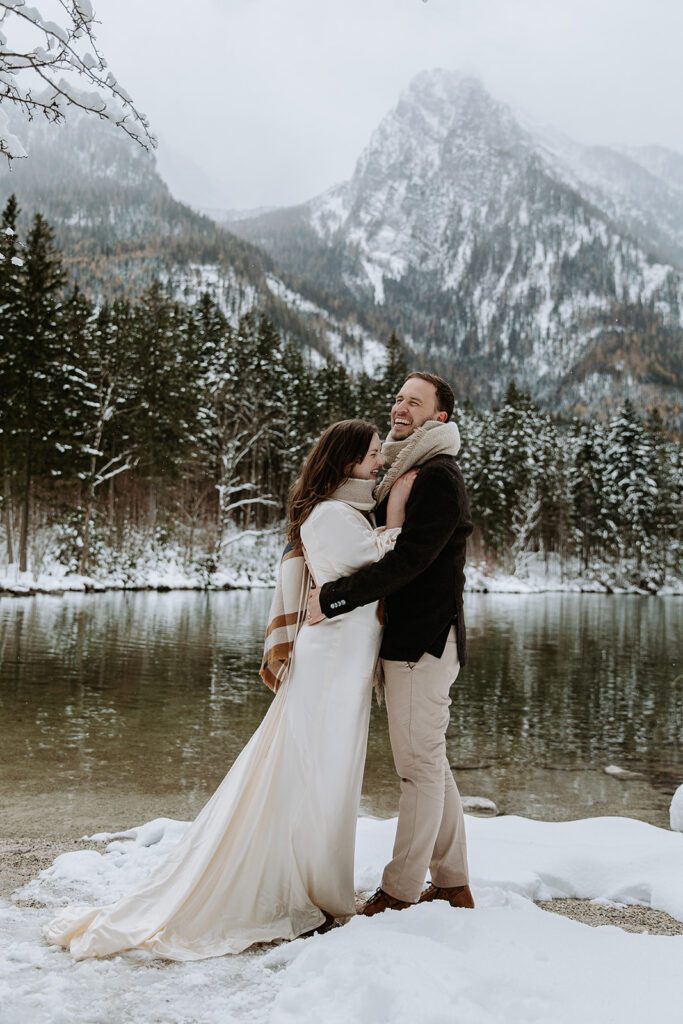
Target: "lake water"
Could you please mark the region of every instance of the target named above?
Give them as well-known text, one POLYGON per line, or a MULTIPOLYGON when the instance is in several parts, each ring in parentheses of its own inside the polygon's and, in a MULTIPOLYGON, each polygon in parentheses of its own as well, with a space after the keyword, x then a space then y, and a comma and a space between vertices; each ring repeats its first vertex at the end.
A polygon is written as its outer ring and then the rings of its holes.
MULTIPOLYGON (((9 836, 47 835, 68 837, 136 824, 160 816, 190 819, 201 808, 265 713, 272 697, 257 676, 271 591, 205 593, 189 592, 48 596, 0 600, 0 719, 2 726, 0 765, 0 835, 9 836)), ((454 685, 448 751, 462 794, 493 798, 501 811, 555 821, 606 814, 628 815, 666 827, 671 794, 683 780, 683 599, 632 596, 469 594, 466 600, 470 661, 454 685), (611 764, 638 774, 619 779, 604 773, 611 764)), ((383 709, 373 706, 362 810, 382 817, 396 814, 398 792, 383 709)))

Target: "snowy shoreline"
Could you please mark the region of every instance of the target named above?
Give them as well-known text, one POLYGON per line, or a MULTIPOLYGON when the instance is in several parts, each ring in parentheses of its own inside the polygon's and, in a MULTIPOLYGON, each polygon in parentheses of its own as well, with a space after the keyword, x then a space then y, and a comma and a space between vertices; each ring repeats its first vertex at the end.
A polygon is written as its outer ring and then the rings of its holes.
MULTIPOLYGON (((182 570, 172 560, 131 578, 105 574, 97 576, 70 573, 60 565, 53 565, 50 569, 35 576, 31 572, 20 573, 13 567, 0 572, 0 597, 30 597, 40 595, 61 595, 69 593, 94 594, 121 591, 125 592, 218 591, 264 589, 275 587, 274 571, 260 573, 251 567, 217 571, 208 580, 201 574, 182 570)), ((613 580, 606 571, 600 576, 571 576, 553 566, 546 572, 541 565, 528 561, 518 573, 508 573, 502 570, 489 570, 484 564, 474 562, 466 566, 466 592, 481 593, 539 594, 544 593, 607 594, 651 596, 683 596, 683 580, 671 578, 658 588, 633 585, 622 579, 613 580)))
MULTIPOLYGON (((48 533, 28 572, 20 573, 18 564, 0 564, 0 596, 13 597, 74 593, 94 594, 115 591, 218 591, 274 588, 284 544, 284 530, 278 529, 236 532, 226 537, 220 558, 208 555, 199 548, 191 558, 183 547, 172 543, 156 547, 145 536, 131 535, 122 549, 110 549, 100 552, 100 567, 85 575, 75 571, 73 562, 65 564, 55 537, 48 533)), ((471 592, 524 594, 563 593, 631 594, 645 596, 683 596, 683 579, 671 574, 656 578, 645 572, 635 575, 633 566, 595 562, 587 571, 577 558, 560 559, 557 555, 523 551, 514 561, 514 569, 470 552, 466 566, 466 590, 471 592)))
MULTIPOLYGON (((555 1024, 641 1024, 642 1020, 668 1021, 680 999, 679 965, 683 949, 683 934, 633 933, 614 926, 622 911, 647 927, 657 906, 674 922, 683 920, 683 887, 679 867, 683 853, 683 835, 626 818, 597 818, 552 824, 514 816, 482 819, 465 816, 476 910, 454 910, 441 901, 369 918, 358 917, 328 934, 250 950, 239 956, 182 964, 155 961, 139 952, 74 963, 68 953, 44 943, 40 930, 60 905, 108 903, 135 884, 172 850, 188 823, 160 818, 123 832, 92 836, 87 848, 63 854, 14 894, 14 902, 0 901, 0 997, 8 1024, 63 1024, 86 1017, 93 1024, 123 1024, 135 1018, 153 1024, 225 1024, 226 1020, 257 1024, 363 1024, 370 1019, 398 1024, 453 1024, 551 1021, 555 1024), (541 909, 540 899, 580 900, 595 927, 541 909)), ((392 848, 396 820, 358 819, 355 884, 358 893, 374 888, 392 848)))

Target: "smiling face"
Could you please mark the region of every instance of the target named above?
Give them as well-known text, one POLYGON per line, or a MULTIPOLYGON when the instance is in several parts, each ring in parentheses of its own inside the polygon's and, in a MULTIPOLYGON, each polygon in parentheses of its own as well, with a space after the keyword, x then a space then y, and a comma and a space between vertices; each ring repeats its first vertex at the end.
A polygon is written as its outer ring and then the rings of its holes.
POLYGON ((348 475, 353 478, 367 480, 372 479, 376 480, 378 472, 384 464, 385 460, 381 453, 381 448, 379 436, 375 432, 367 452, 363 459, 352 466, 348 475))
POLYGON ((433 384, 420 378, 410 378, 403 385, 397 397, 391 412, 391 435, 394 440, 403 440, 429 420, 437 420, 444 423, 448 418, 447 413, 438 409, 436 388, 433 384))

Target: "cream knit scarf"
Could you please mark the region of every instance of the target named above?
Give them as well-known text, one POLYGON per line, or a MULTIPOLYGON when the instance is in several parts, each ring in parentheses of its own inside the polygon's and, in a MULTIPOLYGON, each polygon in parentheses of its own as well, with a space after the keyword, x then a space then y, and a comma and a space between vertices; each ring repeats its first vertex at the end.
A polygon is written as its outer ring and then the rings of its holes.
POLYGON ((430 419, 403 440, 394 440, 390 432, 382 447, 382 453, 389 466, 388 471, 377 487, 375 494, 378 504, 387 497, 391 488, 398 478, 410 469, 423 463, 436 456, 444 454, 456 456, 460 448, 460 435, 456 424, 452 422, 444 423, 430 419))
POLYGON ((329 495, 329 499, 342 501, 363 512, 367 512, 375 508, 375 500, 373 496, 373 490, 375 483, 373 479, 368 480, 352 478, 346 478, 336 490, 329 495))

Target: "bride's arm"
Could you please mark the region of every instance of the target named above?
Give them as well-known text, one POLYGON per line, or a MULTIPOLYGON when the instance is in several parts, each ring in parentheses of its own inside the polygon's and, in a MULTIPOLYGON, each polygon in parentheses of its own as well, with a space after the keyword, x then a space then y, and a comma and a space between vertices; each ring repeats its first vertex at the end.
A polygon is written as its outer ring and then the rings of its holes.
POLYGON ((321 555, 324 562, 341 574, 351 573, 362 567, 367 566, 381 559, 388 551, 392 550, 400 533, 400 528, 387 526, 373 529, 360 513, 338 501, 322 502, 302 528, 302 539, 311 560, 315 563, 321 555))
POLYGON ((314 623, 327 615, 333 617, 393 593, 406 585, 429 566, 440 553, 455 533, 463 542, 473 529, 466 490, 459 468, 452 472, 441 466, 422 466, 411 499, 409 514, 394 549, 380 561, 312 591, 309 601, 310 622, 314 623))

